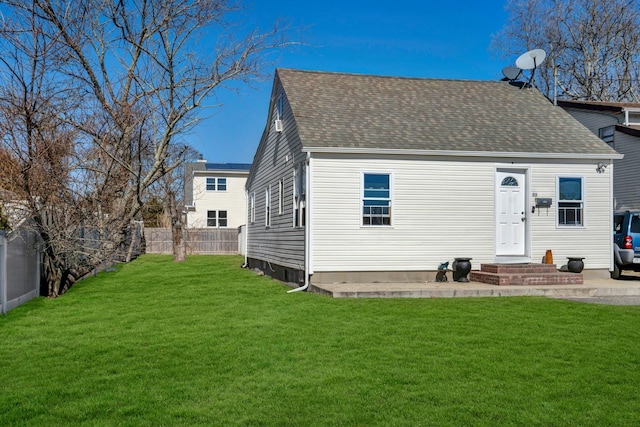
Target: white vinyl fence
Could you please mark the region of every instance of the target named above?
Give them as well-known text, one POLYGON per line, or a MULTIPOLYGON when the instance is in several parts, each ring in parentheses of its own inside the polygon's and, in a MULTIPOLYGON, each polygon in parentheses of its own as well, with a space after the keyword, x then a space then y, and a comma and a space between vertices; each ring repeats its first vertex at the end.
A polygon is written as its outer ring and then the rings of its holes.
POLYGON ((39 295, 40 281, 40 257, 37 237, 35 233, 24 230, 15 230, 10 232, 0 231, 0 303, 2 315, 22 304, 39 295))

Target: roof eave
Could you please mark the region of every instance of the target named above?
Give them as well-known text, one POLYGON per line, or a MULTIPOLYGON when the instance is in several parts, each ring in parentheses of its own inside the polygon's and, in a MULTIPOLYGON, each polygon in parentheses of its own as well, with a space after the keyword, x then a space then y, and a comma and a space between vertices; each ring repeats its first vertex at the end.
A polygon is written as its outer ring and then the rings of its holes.
POLYGON ((622 159, 625 155, 617 153, 603 154, 605 153, 550 153, 528 152, 502 152, 480 151, 437 150, 384 149, 358 148, 342 147, 344 148, 328 147, 304 147, 302 151, 310 153, 355 154, 365 154, 419 156, 459 157, 500 158, 555 159, 596 159, 600 160, 605 159, 615 160, 622 159))

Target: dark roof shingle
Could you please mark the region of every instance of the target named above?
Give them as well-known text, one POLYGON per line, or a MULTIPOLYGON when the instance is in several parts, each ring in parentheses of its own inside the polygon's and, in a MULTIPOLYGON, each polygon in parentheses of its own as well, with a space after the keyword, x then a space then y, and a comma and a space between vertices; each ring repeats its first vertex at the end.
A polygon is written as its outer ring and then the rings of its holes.
POLYGON ((616 155, 615 151, 603 142, 561 108, 554 106, 536 89, 523 89, 507 82, 448 80, 392 77, 278 69, 277 74, 291 106, 302 144, 306 148, 337 148, 392 149, 478 152, 584 154, 616 155))

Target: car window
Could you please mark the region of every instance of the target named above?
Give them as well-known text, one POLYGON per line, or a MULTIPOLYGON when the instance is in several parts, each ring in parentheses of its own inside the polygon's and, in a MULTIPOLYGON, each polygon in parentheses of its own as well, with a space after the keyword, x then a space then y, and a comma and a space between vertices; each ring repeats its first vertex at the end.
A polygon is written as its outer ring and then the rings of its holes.
POLYGON ((620 233, 622 229, 622 225, 624 220, 624 216, 622 215, 615 215, 614 218, 614 232, 616 233, 620 233))
POLYGON ((633 233, 640 233, 640 217, 636 216, 632 216, 631 224, 631 228, 630 232, 633 233))

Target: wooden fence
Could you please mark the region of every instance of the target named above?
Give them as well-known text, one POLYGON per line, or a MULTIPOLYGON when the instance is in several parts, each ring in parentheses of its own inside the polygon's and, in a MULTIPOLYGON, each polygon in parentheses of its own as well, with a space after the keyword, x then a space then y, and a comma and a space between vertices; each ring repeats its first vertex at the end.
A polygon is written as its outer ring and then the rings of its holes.
MULTIPOLYGON (((187 254, 200 254, 204 255, 223 254, 239 254, 239 242, 241 235, 238 229, 233 228, 231 229, 187 229, 185 237, 186 238, 187 254)), ((146 244, 146 253, 163 254, 172 254, 172 237, 170 228, 145 228, 144 233, 146 244)))

